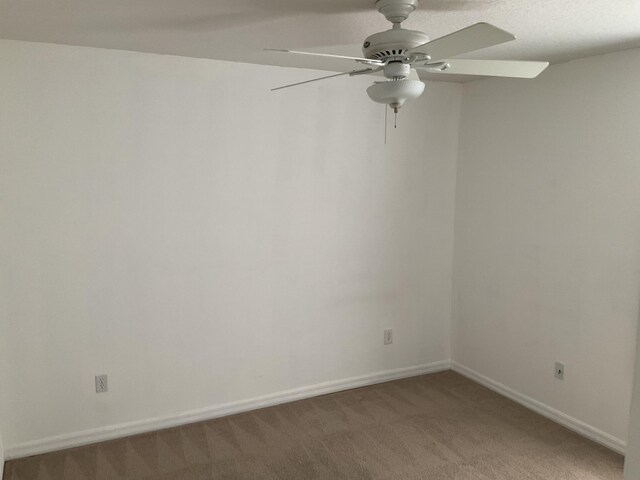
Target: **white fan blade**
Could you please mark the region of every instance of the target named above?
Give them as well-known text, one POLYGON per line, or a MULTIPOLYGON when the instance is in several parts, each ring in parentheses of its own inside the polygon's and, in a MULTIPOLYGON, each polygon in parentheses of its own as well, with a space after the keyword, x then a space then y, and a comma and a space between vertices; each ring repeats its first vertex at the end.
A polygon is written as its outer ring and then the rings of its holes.
POLYGON ((295 83, 282 86, 271 89, 271 91, 275 91, 310 83, 346 75, 353 76, 367 74, 376 72, 380 69, 374 69, 366 68, 368 69, 357 70, 349 72, 344 72, 336 74, 321 77, 313 79, 295 83))
POLYGON ((383 63, 379 61, 358 57, 339 55, 320 53, 300 51, 277 49, 264 49, 265 51, 285 53, 299 55, 311 56, 328 58, 348 60, 352 60, 358 62, 366 63, 374 65, 382 65, 383 63))
POLYGON ((432 61, 453 57, 465 53, 493 46, 514 40, 516 37, 512 34, 487 23, 479 23, 466 28, 429 42, 408 51, 407 55, 414 53, 418 53, 428 55, 432 61))
MULTIPOLYGON (((503 77, 524 78, 535 78, 549 66, 549 62, 520 61, 480 60, 458 59, 445 60, 445 68, 440 68, 432 69, 433 72, 447 74, 474 75, 503 77)), ((428 69, 429 65, 424 66, 428 69)))
POLYGON ((420 81, 420 79, 417 71, 415 68, 411 68, 410 75, 405 79, 408 80, 415 80, 420 81))

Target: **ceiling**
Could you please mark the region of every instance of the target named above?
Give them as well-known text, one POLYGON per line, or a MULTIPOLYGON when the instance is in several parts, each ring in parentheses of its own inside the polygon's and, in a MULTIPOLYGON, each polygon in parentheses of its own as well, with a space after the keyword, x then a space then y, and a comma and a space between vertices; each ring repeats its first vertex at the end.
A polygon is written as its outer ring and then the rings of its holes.
MULTIPOLYGON (((390 28, 390 24, 375 9, 375 0, 47 0, 0 0, 0 38, 97 47, 285 66, 319 67, 312 58, 300 60, 281 53, 263 52, 263 48, 305 49, 324 52, 360 54, 359 46, 367 35, 390 28)), ((517 41, 463 56, 467 58, 546 60, 556 63, 587 56, 640 46, 640 0, 421 0, 420 9, 402 26, 424 31, 433 39, 474 23, 485 21, 516 34, 517 41)), ((338 61, 323 68, 338 71, 350 70, 354 65, 338 61)), ((469 78, 430 74, 430 78, 459 81, 469 78)))

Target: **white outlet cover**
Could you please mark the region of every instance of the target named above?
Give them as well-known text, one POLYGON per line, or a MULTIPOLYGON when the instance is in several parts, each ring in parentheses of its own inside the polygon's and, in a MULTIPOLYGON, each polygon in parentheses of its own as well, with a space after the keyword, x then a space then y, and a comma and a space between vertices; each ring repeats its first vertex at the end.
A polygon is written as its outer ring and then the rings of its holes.
POLYGON ((95 376, 95 385, 96 393, 104 393, 108 391, 108 379, 107 375, 97 375, 99 376, 95 376))
POLYGON ((391 329, 387 329, 385 330, 384 331, 384 345, 388 345, 393 343, 393 330, 391 329))

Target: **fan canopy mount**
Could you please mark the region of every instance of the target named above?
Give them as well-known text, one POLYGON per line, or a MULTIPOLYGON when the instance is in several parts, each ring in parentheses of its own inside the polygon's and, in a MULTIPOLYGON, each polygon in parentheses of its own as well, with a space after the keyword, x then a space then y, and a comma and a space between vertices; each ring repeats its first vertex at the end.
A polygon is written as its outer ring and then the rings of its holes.
POLYGON ((386 17, 389 22, 396 24, 402 23, 404 21, 418 8, 418 0, 376 0, 376 6, 377 10, 386 17))

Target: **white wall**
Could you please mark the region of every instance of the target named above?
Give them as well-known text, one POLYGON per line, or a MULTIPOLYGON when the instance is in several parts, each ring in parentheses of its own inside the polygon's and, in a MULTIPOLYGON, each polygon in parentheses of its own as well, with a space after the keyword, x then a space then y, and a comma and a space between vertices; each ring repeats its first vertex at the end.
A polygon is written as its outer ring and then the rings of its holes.
POLYGON ((372 103, 364 93, 372 78, 338 79, 272 94, 268 88, 315 76, 315 72, 116 51, 4 41, 0 43, 0 238, 1 258, 0 363, 11 367, 0 372, 3 431, 6 451, 49 437, 212 406, 332 380, 449 359, 455 174, 461 89, 458 85, 429 84, 424 98, 405 107, 387 145, 383 145, 383 107, 372 103), (92 377, 108 373, 110 393, 96 396, 92 377), (383 328, 394 327, 394 345, 382 347, 383 328))
POLYGON ((637 339, 636 354, 633 394, 630 413, 630 417, 628 437, 628 442, 625 459, 625 480, 637 480, 640 476, 640 354, 640 334, 637 339))
POLYGON ((5 458, 4 453, 4 448, 1 433, 0 431, 0 480, 2 480, 3 477, 4 465, 5 458))
POLYGON ((634 50, 553 66, 535 81, 489 80, 474 82, 464 87, 456 206, 453 335, 453 360, 465 366, 618 439, 626 441, 640 295, 640 88, 640 50, 634 50), (566 377, 563 383, 554 378, 554 361, 566 363, 566 377))

